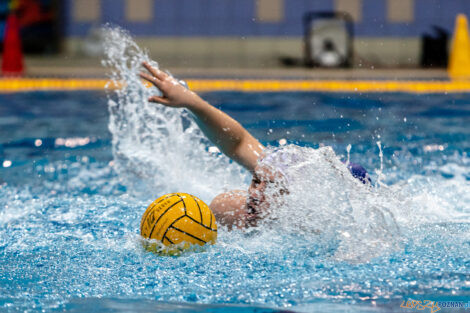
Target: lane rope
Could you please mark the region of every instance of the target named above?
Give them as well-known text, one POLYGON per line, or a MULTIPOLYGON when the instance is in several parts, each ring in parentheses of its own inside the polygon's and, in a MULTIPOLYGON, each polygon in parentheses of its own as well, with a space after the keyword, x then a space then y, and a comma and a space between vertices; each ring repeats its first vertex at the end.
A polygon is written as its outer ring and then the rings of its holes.
MULTIPOLYGON (((379 80, 271 80, 264 79, 258 80, 238 80, 230 79, 224 80, 202 79, 191 79, 186 81, 192 90, 200 92, 219 91, 240 91, 247 92, 308 91, 331 92, 396 92, 419 93, 463 93, 470 92, 470 81, 463 80, 437 81, 401 81, 379 80)), ((105 79, 34 79, 12 78, 4 78, 0 80, 0 92, 4 93, 15 92, 40 91, 54 90, 58 91, 79 90, 103 90, 106 88, 118 88, 119 86, 105 79)))

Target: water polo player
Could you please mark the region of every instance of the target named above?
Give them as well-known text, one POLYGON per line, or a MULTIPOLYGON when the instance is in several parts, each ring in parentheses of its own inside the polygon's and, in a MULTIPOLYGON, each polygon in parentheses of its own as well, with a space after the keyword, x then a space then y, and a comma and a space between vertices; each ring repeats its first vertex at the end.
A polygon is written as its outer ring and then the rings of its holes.
MULTIPOLYGON (((141 77, 154 85, 162 92, 162 96, 151 96, 148 101, 162 104, 168 107, 185 108, 191 111, 196 118, 197 124, 208 138, 226 155, 249 170, 253 176, 252 181, 247 191, 236 190, 220 194, 212 200, 210 207, 216 216, 219 223, 223 225, 241 227, 254 226, 267 210, 271 202, 280 199, 283 194, 288 192, 286 187, 288 178, 282 168, 297 161, 295 156, 284 154, 281 149, 267 156, 264 154, 265 147, 235 120, 220 110, 214 107, 193 92, 181 85, 176 79, 164 72, 144 62, 143 65, 149 73, 140 73, 141 77), (275 194, 266 195, 267 189, 276 190, 275 194), (273 167, 274 163, 283 165, 273 167), (275 158, 277 162, 273 162, 275 158)), ((365 183, 370 181, 367 173, 363 167, 357 164, 349 163, 348 168, 353 176, 365 183)))

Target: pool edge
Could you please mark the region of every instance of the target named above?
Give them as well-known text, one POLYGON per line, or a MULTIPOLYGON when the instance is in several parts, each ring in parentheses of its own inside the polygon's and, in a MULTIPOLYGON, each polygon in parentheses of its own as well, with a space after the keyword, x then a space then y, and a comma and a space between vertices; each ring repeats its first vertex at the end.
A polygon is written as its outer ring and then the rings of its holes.
MULTIPOLYGON (((338 92, 379 92, 383 93, 394 92, 417 93, 470 93, 470 81, 464 80, 438 80, 434 81, 424 80, 301 80, 279 79, 190 79, 186 81, 192 90, 200 92, 221 91, 264 92, 293 92, 297 91, 338 92)), ((54 79, 2 78, 0 82, 0 93, 28 92, 33 91, 61 91, 84 90, 100 90, 117 88, 119 85, 105 79, 54 79)))

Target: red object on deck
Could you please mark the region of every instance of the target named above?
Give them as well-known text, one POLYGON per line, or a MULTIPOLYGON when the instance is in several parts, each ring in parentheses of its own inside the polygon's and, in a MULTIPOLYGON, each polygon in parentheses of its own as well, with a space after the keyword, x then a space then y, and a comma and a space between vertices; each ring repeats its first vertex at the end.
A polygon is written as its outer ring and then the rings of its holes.
POLYGON ((3 48, 2 73, 5 75, 22 75, 24 68, 23 57, 19 25, 18 19, 15 13, 11 13, 8 17, 6 24, 3 48))

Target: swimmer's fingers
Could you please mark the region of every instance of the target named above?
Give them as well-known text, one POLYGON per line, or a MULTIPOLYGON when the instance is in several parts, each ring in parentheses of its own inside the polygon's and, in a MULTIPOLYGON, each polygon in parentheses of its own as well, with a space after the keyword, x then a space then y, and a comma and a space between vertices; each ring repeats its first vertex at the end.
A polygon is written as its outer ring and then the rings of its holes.
POLYGON ((145 62, 142 63, 142 64, 146 70, 150 73, 156 78, 160 80, 165 80, 168 76, 169 75, 165 73, 156 68, 152 67, 149 63, 145 62))
POLYGON ((163 85, 163 82, 160 80, 156 78, 151 76, 148 74, 141 72, 139 75, 141 78, 151 83, 157 87, 157 88, 161 90, 163 85))
POLYGON ((150 102, 156 103, 160 103, 166 105, 170 105, 170 101, 166 98, 157 96, 152 96, 147 100, 150 102))
POLYGON ((165 82, 160 81, 160 80, 145 73, 140 73, 139 76, 143 79, 151 83, 157 87, 163 93, 163 97, 161 96, 152 96, 147 100, 150 102, 164 104, 162 105, 174 106, 170 100, 166 97, 166 89, 168 92, 168 85, 169 84, 165 85, 165 82))

